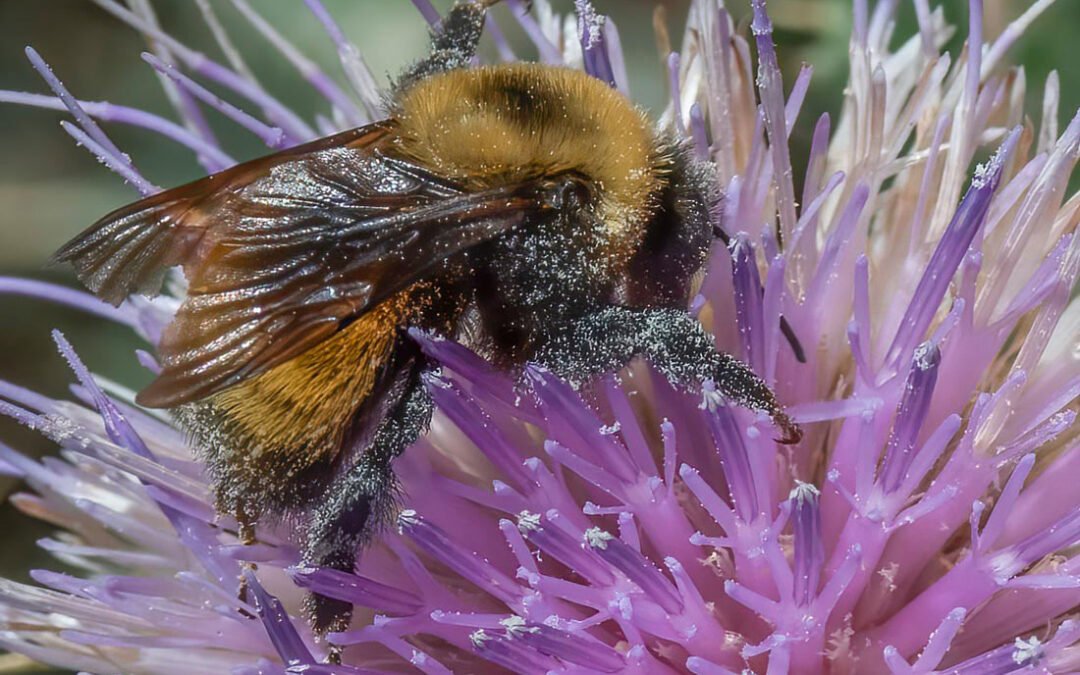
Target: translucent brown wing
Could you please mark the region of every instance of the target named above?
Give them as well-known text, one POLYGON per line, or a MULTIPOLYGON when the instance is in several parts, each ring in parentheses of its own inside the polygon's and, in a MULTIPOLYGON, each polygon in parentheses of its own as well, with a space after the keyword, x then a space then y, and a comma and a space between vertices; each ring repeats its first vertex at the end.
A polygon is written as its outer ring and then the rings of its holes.
POLYGON ((200 399, 299 355, 384 299, 420 279, 447 258, 491 238, 521 222, 530 212, 551 207, 552 184, 538 182, 503 186, 480 192, 465 192, 419 167, 386 154, 394 132, 392 123, 378 123, 260 159, 149 198, 109 214, 54 255, 55 261, 72 263, 80 279, 102 299, 117 305, 131 293, 157 294, 166 268, 181 264, 189 283, 188 294, 158 346, 163 372, 137 399, 144 405, 164 408, 200 399))

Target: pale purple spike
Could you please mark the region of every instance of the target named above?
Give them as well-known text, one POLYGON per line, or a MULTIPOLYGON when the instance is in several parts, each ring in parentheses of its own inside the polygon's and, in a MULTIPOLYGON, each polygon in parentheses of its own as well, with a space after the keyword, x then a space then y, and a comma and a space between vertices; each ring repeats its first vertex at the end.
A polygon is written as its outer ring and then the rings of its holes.
POLYGON ((860 47, 865 48, 867 43, 869 14, 867 4, 867 0, 853 0, 853 38, 860 47))
POLYGON ((833 277, 836 266, 841 262, 841 255, 848 245, 858 223, 869 198, 870 190, 869 185, 860 181, 856 186, 836 225, 829 234, 827 238, 811 283, 811 295, 817 295, 823 292, 826 285, 833 277))
POLYGON ((588 667, 597 671, 613 673, 622 670, 626 664, 625 657, 611 647, 597 641, 539 624, 519 624, 504 620, 503 625, 507 627, 511 639, 518 639, 542 654, 556 658, 561 661, 588 667))
POLYGON ((686 660, 686 667, 695 675, 741 675, 736 671, 730 670, 700 657, 694 656, 686 660))
POLYGON ((505 668, 511 672, 527 675, 547 675, 560 666, 555 659, 545 656, 518 640, 501 636, 481 629, 469 635, 475 652, 490 661, 505 668))
POLYGON ((760 280, 755 252, 747 234, 739 233, 732 240, 729 246, 732 257, 732 272, 737 322, 743 349, 743 359, 759 373, 763 373, 766 356, 764 346, 764 326, 762 299, 763 291, 760 280))
POLYGON ((759 499, 759 488, 758 481, 764 481, 764 477, 756 476, 747 454, 747 449, 735 417, 730 408, 721 405, 712 410, 705 412, 704 416, 715 441, 735 512, 739 514, 740 519, 748 523, 754 521, 761 512, 762 505, 759 499))
POLYGON ((928 148, 928 154, 914 211, 909 240, 909 255, 923 245, 924 227, 927 215, 926 210, 927 201, 936 187, 934 180, 939 152, 947 130, 951 127, 952 119, 950 114, 946 113, 939 116, 931 142, 928 148))
POLYGON ((793 600, 800 605, 808 605, 817 594, 821 569, 824 562, 824 542, 822 538, 821 512, 819 503, 820 491, 811 484, 799 482, 788 497, 792 504, 791 515, 792 529, 794 536, 794 550, 793 567, 794 579, 793 600))
POLYGON ((808 91, 813 72, 813 66, 804 63, 793 84, 785 106, 785 129, 787 137, 790 137, 808 91))
POLYGON ((1024 567, 1052 553, 1077 544, 1080 540, 1080 507, 1079 505, 1045 530, 1038 532, 1010 547, 1010 555, 1015 557, 1018 561, 1018 566, 1014 574, 1024 567))
POLYGON ((545 427, 551 439, 562 444, 571 452, 592 463, 601 463, 606 473, 624 482, 632 482, 638 473, 627 455, 625 447, 611 434, 603 434, 604 423, 582 403, 581 398, 569 385, 536 366, 530 365, 525 368, 525 376, 535 392, 540 410, 546 421, 545 427))
MULTIPOLYGON (((925 647, 914 664, 915 672, 928 672, 939 665, 952 643, 953 639, 959 631, 963 623, 967 613, 963 607, 952 610, 931 635, 925 647)), ((886 662, 890 661, 892 656, 899 657, 894 647, 888 646, 886 650, 886 662)))
POLYGON ((52 335, 61 353, 80 381, 91 393, 105 426, 106 431, 110 439, 137 454, 148 459, 154 459, 145 444, 122 416, 114 404, 97 385, 89 371, 75 353, 71 346, 59 331, 54 330, 52 335))
POLYGON ((619 32, 614 21, 609 17, 605 23, 603 29, 608 44, 608 53, 616 88, 626 96, 630 96, 629 81, 624 53, 619 32))
POLYGON ((398 525, 401 533, 405 535, 423 551, 488 593, 507 603, 514 603, 518 601, 520 589, 512 580, 500 572, 490 563, 467 551, 447 534, 444 530, 422 518, 415 511, 405 510, 398 515, 398 525))
POLYGON ((120 159, 110 154, 99 144, 87 135, 81 128, 66 121, 61 121, 60 125, 79 145, 84 147, 93 154, 105 165, 138 190, 141 195, 145 197, 161 190, 160 187, 148 181, 131 166, 120 159))
POLYGON ((613 87, 617 86, 611 62, 604 26, 608 18, 597 14, 589 0, 575 0, 575 9, 577 17, 578 38, 581 44, 585 72, 592 76, 604 81, 613 87))
POLYGON ((511 47, 503 31, 490 12, 489 12, 485 17, 484 31, 490 36, 498 51, 500 60, 504 62, 513 62, 518 60, 511 47))
POLYGON ((675 125, 680 137, 685 137, 688 133, 685 125, 681 100, 680 81, 680 70, 681 60, 678 52, 671 52, 667 57, 667 66, 669 93, 675 125))
MULTIPOLYGON (((563 58, 558 48, 549 41, 536 21, 528 11, 521 0, 505 0, 506 4, 510 9, 512 14, 530 39, 537 48, 542 63, 559 65, 563 63, 563 58)), ((425 3, 427 0, 418 0, 425 3)))
MULTIPOLYGON (((77 123, 87 135, 101 147, 106 154, 127 165, 131 172, 138 175, 131 162, 130 157, 121 151, 108 137, 85 111, 78 100, 74 98, 37 52, 32 47, 26 46, 25 52, 32 65, 42 77, 67 110, 75 117, 77 123)), ((136 183, 140 190, 149 191, 150 186, 146 184, 136 183)))
POLYGON ((362 576, 327 568, 318 568, 304 566, 291 568, 287 571, 290 577, 298 586, 320 594, 346 601, 381 612, 410 615, 418 612, 423 606, 422 599, 407 591, 380 583, 362 576))
MULTIPOLYGON (((214 144, 218 143, 217 139, 195 99, 187 92, 178 87, 169 79, 159 75, 158 79, 166 96, 188 129, 208 142, 214 144)), ((140 14, 152 25, 159 26, 156 15, 149 0, 144 0, 132 5, 133 9, 140 14)), ((152 50, 162 61, 173 64, 174 59, 167 47, 152 40, 147 40, 152 50)))
POLYGON ((429 0, 412 0, 413 4, 428 24, 432 27, 438 26, 441 22, 441 16, 429 0))
POLYGON ((488 458, 502 473, 505 479, 518 490, 531 483, 531 477, 523 467, 520 451, 499 429, 477 404, 475 400, 463 393, 456 384, 429 376, 425 378, 426 386, 439 410, 446 415, 488 458))
POLYGON ((913 0, 914 7, 924 54, 928 57, 932 58, 937 55, 937 50, 934 43, 933 32, 933 27, 928 0, 913 0))
POLYGON ((915 454, 909 465, 903 482, 897 491, 900 494, 913 494, 921 481, 939 459, 953 438, 962 426, 962 418, 956 414, 951 414, 930 435, 923 444, 921 449, 915 454))
POLYGON ((758 49, 758 85, 773 164, 773 178, 777 186, 777 203, 779 214, 781 238, 790 236, 796 225, 796 210, 792 166, 787 140, 787 127, 782 79, 772 38, 772 24, 765 10, 765 0, 752 0, 754 18, 751 27, 758 49))
POLYGON ((345 75, 364 108, 368 118, 373 119, 379 114, 381 106, 379 89, 371 72, 356 45, 348 39, 333 17, 320 0, 304 0, 305 4, 320 22, 335 45, 345 75))
POLYGON ((225 101, 180 72, 172 65, 162 61, 151 53, 144 53, 142 58, 157 71, 177 84, 180 88, 211 107, 217 110, 237 124, 259 137, 270 148, 284 148, 287 144, 284 133, 280 128, 268 126, 237 107, 225 101))
POLYGON ((507 374, 496 369, 467 348, 455 342, 430 335, 414 327, 408 330, 409 337, 417 342, 426 355, 463 378, 474 388, 469 391, 474 396, 481 397, 486 405, 494 405, 500 411, 532 423, 541 424, 543 420, 531 407, 527 397, 519 397, 514 390, 513 381, 507 374))
POLYGON ((705 121, 701 106, 698 102, 694 102, 691 106, 689 116, 690 121, 689 130, 690 135, 693 140, 695 153, 698 159, 703 160, 708 159, 711 153, 705 121))
MULTIPOLYGON (((235 161, 216 146, 209 143, 177 124, 153 114, 138 109, 102 102, 93 102, 79 101, 80 106, 92 117, 102 120, 142 127, 188 147, 212 167, 214 171, 234 165, 235 161)), ((56 97, 5 90, 0 90, 0 103, 11 103, 55 110, 67 110, 61 100, 56 97)))
POLYGON ((0 276, 0 294, 12 294, 35 298, 57 303, 107 319, 134 327, 137 325, 137 318, 132 308, 126 304, 114 307, 85 292, 41 281, 0 276))
POLYGON ((882 44, 886 36, 886 27, 894 18, 897 4, 899 0, 880 0, 875 6, 868 31, 868 41, 879 49, 885 49, 886 45, 882 44))
POLYGON ((345 115, 352 125, 359 126, 369 121, 353 100, 338 87, 330 77, 283 36, 244 0, 230 0, 240 13, 296 70, 316 91, 345 115))
POLYGON ((315 659, 305 644, 280 600, 265 590, 252 570, 246 569, 243 574, 248 587, 252 593, 257 611, 265 627, 269 638, 281 659, 290 666, 300 664, 315 664, 315 659))
POLYGON ((699 472, 685 464, 680 467, 679 474, 687 486, 713 519, 722 527, 725 532, 733 532, 737 526, 736 517, 731 508, 701 476, 699 472))
POLYGON ((802 199, 804 208, 818 197, 825 164, 831 125, 828 113, 823 113, 817 120, 811 139, 811 146, 808 156, 802 199))
POLYGON ((680 614, 683 609, 683 601, 670 581, 651 563, 639 552, 633 549, 620 539, 599 528, 591 528, 584 533, 584 543, 599 556, 625 575, 643 591, 646 597, 660 605, 669 614, 680 614))
POLYGON ((141 32, 166 46, 193 71, 210 79, 247 98, 262 108, 269 119, 287 133, 292 144, 312 139, 316 135, 313 129, 298 116, 254 82, 215 62, 205 55, 189 48, 113 0, 92 0, 100 7, 141 32))
POLYGON ((636 468, 642 474, 652 476, 657 475, 656 462, 639 420, 631 406, 628 395, 622 388, 615 377, 605 378, 604 388, 616 422, 607 430, 613 433, 620 433, 625 445, 636 468))
POLYGON ((912 363, 897 411, 885 453, 879 481, 884 491, 889 494, 898 488, 906 475, 914 456, 914 445, 920 433, 928 412, 936 383, 941 357, 937 345, 932 342, 926 342, 917 347, 912 358, 912 363))
POLYGON ((989 162, 979 169, 926 267, 886 357, 886 363, 896 363, 928 327, 945 292, 976 234, 983 224, 992 198, 1000 182, 1004 166, 1019 138, 1021 129, 1015 128, 1009 135, 989 162))
POLYGON ((982 76, 981 70, 983 42, 983 0, 969 0, 968 4, 969 12, 969 27, 967 56, 968 60, 965 72, 965 99, 972 103, 976 101, 982 76))
POLYGON ((527 512, 518 513, 517 524, 518 530, 525 539, 564 564, 576 570, 594 585, 607 586, 614 583, 615 578, 609 567, 588 548, 583 547, 580 536, 574 536, 560 520, 556 511, 552 510, 543 515, 527 512))

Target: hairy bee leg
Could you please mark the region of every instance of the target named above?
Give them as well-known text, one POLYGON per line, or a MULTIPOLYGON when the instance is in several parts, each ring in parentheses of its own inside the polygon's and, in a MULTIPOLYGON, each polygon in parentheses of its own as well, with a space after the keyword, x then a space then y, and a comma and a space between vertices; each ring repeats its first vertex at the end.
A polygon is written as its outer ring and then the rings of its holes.
POLYGON ((417 81, 438 73, 444 72, 467 66, 475 55, 477 46, 483 30, 486 8, 498 0, 458 0, 438 26, 433 27, 431 31, 431 48, 428 56, 409 67, 397 80, 395 89, 402 90, 417 81))
MULTIPOLYGON (((325 500, 314 510, 303 553, 304 564, 352 572, 360 550, 375 538, 379 530, 391 520, 397 496, 396 484, 391 465, 392 460, 419 438, 429 425, 434 403, 416 373, 401 400, 386 417, 368 447, 352 467, 325 492, 325 500)), ((351 619, 353 606, 349 603, 312 593, 307 600, 307 610, 316 633, 322 634, 343 630, 351 619)))
MULTIPOLYGON (((237 504, 234 515, 237 522, 237 536, 242 546, 249 546, 255 544, 257 540, 255 530, 255 519, 248 511, 243 504, 237 504)), ((246 603, 248 599, 248 583, 244 572, 248 570, 253 571, 257 569, 257 564, 250 562, 244 562, 238 580, 237 597, 239 601, 246 603)), ((246 614, 245 609, 240 612, 246 614)))
POLYGON ((697 320, 685 312, 675 309, 651 309, 641 310, 618 307, 610 307, 576 321, 552 337, 539 352, 536 360, 556 374, 572 382, 581 383, 591 376, 620 368, 637 355, 646 356, 654 366, 674 384, 685 387, 697 387, 709 379, 724 396, 742 406, 768 413, 784 435, 779 442, 796 443, 801 437, 801 430, 786 414, 770 389, 747 365, 715 348, 714 341, 697 320))

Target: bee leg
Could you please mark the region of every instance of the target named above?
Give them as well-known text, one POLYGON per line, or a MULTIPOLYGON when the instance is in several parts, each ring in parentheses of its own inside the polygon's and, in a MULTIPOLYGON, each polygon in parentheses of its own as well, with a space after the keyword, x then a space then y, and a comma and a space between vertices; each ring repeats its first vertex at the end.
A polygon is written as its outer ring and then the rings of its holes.
POLYGON ((618 369, 638 355, 647 357, 655 368, 677 386, 699 388, 704 381, 711 380, 720 393, 740 406, 768 413, 783 433, 780 443, 797 443, 801 438, 801 430, 785 412, 768 386, 748 366, 737 359, 716 349, 713 337, 692 316, 678 309, 633 309, 621 307, 609 307, 575 321, 549 339, 537 354, 537 361, 559 376, 576 383, 582 383, 593 375, 618 369))
MULTIPOLYGON (((417 369, 399 402, 384 419, 367 448, 352 467, 326 491, 322 502, 313 513, 303 553, 304 564, 352 572, 362 548, 376 538, 380 529, 390 522, 397 499, 397 487, 391 465, 392 460, 414 442, 428 428, 434 404, 419 378, 417 369)), ((353 608, 350 603, 312 593, 307 600, 307 611, 315 631, 319 634, 344 630, 350 622, 353 608)))
MULTIPOLYGON (((236 504, 234 516, 237 522, 237 536, 242 546, 249 546, 255 544, 257 540, 255 532, 255 520, 243 503, 236 504)), ((242 566, 242 572, 238 578, 237 599, 245 604, 248 600, 248 586, 246 577, 243 571, 257 569, 256 563, 244 562, 242 566)), ((241 613, 251 618, 247 611, 242 609, 241 613)))
POLYGON ((458 0, 440 23, 431 29, 431 48, 428 56, 409 67, 398 79, 394 88, 398 90, 406 89, 410 85, 431 75, 464 67, 468 65, 475 55, 477 46, 483 30, 486 8, 496 0, 484 0, 462 1, 458 0))

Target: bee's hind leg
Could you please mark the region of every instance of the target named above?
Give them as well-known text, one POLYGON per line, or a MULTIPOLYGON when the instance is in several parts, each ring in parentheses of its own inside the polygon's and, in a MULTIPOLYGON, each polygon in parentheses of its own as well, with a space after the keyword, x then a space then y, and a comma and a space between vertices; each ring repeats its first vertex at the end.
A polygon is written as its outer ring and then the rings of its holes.
MULTIPOLYGON (((256 518, 243 503, 237 503, 234 514, 237 524, 237 537, 241 545, 246 546, 254 545, 257 541, 255 528, 256 518)), ((237 592, 237 597, 239 601, 244 603, 248 602, 248 585, 246 576, 243 572, 257 570, 257 565, 252 562, 243 562, 242 571, 239 577, 237 592)), ((245 610, 240 611, 246 615, 245 610)))
MULTIPOLYGON (((303 553, 303 561, 307 565, 352 572, 362 549, 376 538, 380 530, 391 520, 397 500, 397 485, 391 466, 392 460, 414 442, 428 428, 434 404, 420 380, 420 369, 416 368, 410 376, 400 398, 381 423, 368 446, 353 466, 327 489, 321 501, 312 514, 303 553)), ((312 593, 308 598, 306 608, 315 631, 320 634, 344 630, 350 622, 353 608, 350 603, 312 593)), ((331 661, 336 656, 332 650, 331 661)))

